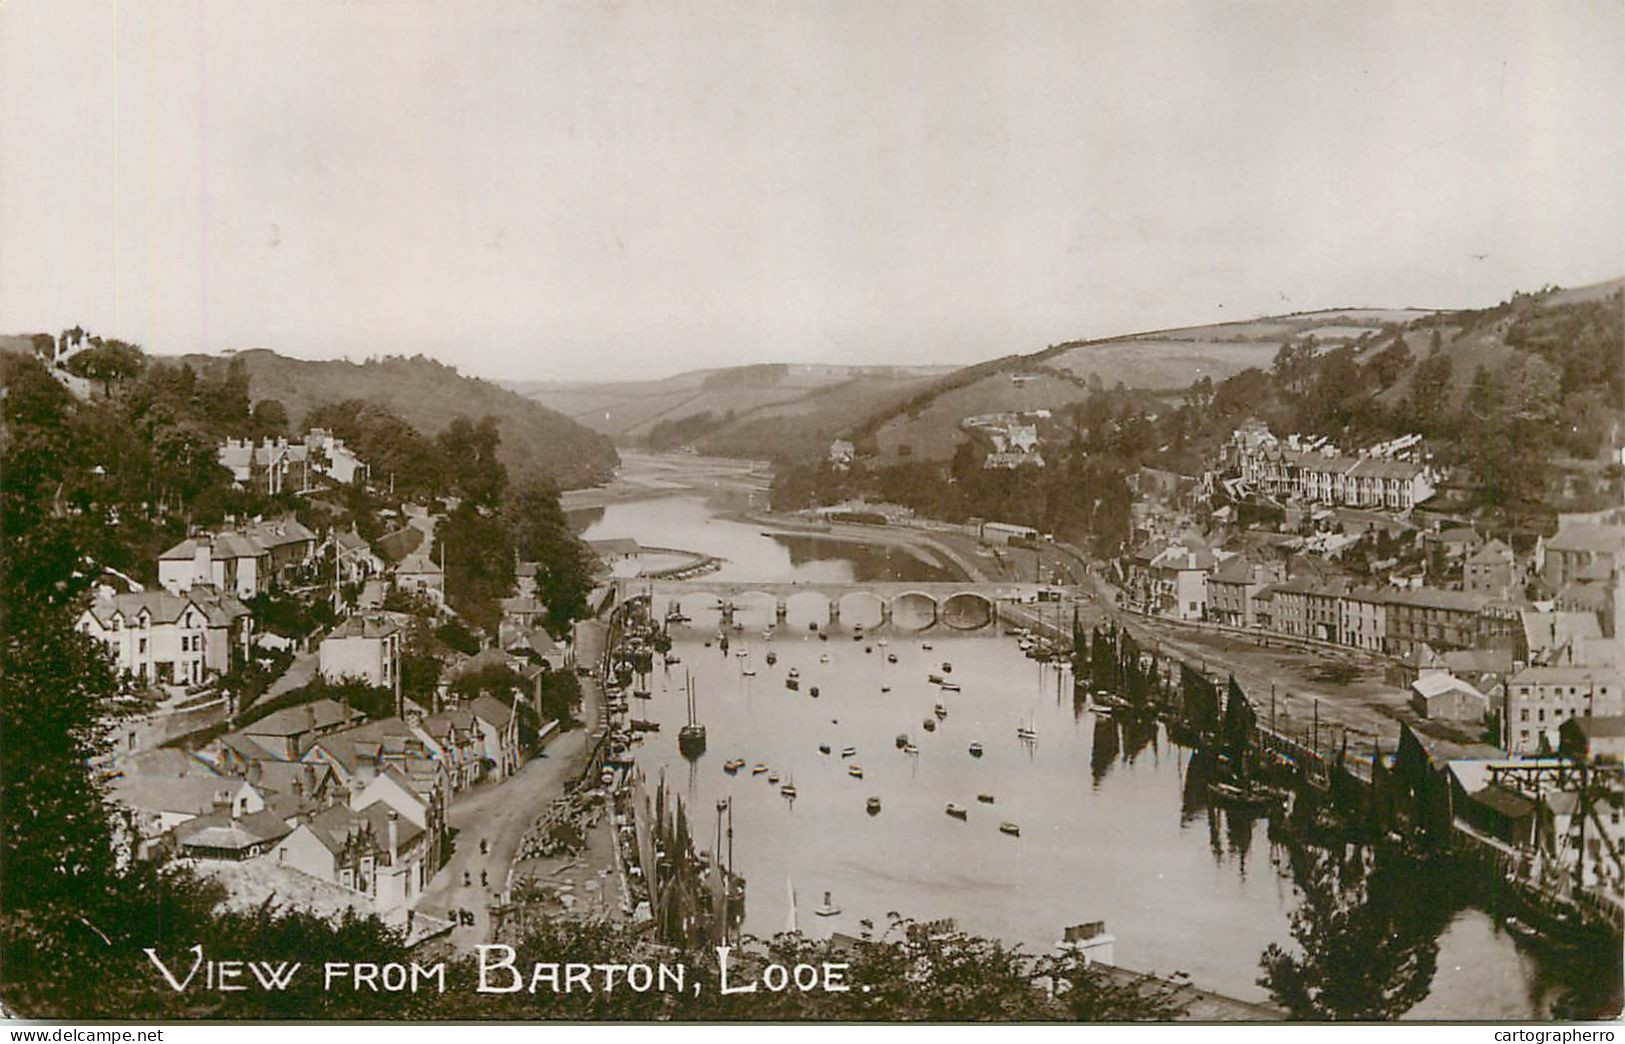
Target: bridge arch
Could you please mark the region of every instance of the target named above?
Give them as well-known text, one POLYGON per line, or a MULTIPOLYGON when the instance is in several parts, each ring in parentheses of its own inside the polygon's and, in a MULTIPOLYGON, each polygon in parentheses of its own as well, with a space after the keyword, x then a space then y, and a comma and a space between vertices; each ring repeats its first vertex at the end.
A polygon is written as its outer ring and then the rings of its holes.
POLYGON ((891 617, 893 626, 904 631, 918 631, 931 627, 938 621, 939 609, 937 602, 931 595, 920 591, 904 591, 893 597, 891 604, 891 617))
POLYGON ((948 627, 957 630, 975 630, 991 625, 995 619, 995 604, 987 596, 973 591, 964 591, 949 596, 941 605, 938 616, 939 620, 948 627))
POLYGON ((776 609, 779 601, 776 595, 766 591, 750 590, 731 594, 726 600, 734 607, 733 620, 748 630, 759 631, 775 624, 777 619, 776 609))
POLYGON ((811 590, 791 592, 783 598, 786 609, 786 625, 794 629, 806 630, 809 623, 815 623, 820 627, 824 627, 830 622, 832 614, 832 603, 830 598, 822 592, 811 590))
POLYGON ((881 596, 869 590, 856 590, 836 595, 831 598, 831 619, 838 616, 841 623, 848 627, 875 627, 883 623, 887 614, 887 601, 881 596))

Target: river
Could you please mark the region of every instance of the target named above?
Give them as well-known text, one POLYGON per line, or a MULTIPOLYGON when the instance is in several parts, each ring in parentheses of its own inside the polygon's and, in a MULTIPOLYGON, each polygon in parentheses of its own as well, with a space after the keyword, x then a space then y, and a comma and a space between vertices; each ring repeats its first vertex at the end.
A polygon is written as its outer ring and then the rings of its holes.
MULTIPOLYGON (((1101 919, 1116 938, 1115 961, 1126 967, 1162 973, 1187 972, 1196 984, 1245 1000, 1266 1001, 1258 958, 1271 943, 1292 948, 1291 917, 1303 900, 1285 851, 1268 839, 1266 819, 1224 812, 1184 798, 1191 752, 1170 743, 1159 727, 1128 729, 1073 706, 1068 677, 1028 660, 1009 637, 876 632, 877 611, 862 596, 846 599, 840 625, 830 626, 818 598, 792 598, 789 619, 766 641, 771 604, 743 598, 729 654, 712 645, 719 623, 714 599, 692 598, 684 605, 693 622, 672 629, 681 663, 651 678, 653 697, 633 709, 663 726, 635 751, 652 779, 663 771, 697 813, 697 833, 709 837, 716 798, 733 798, 735 865, 749 881, 745 930, 766 936, 785 929, 794 892, 798 927, 814 934, 859 933, 863 919, 883 930, 893 910, 916 920, 953 917, 961 928, 1046 953, 1068 925, 1101 919), (677 754, 675 732, 685 719, 683 685, 694 678, 708 749, 692 764, 677 754), (750 764, 766 763, 799 791, 792 802, 750 764), (927 680, 946 660, 961 692, 944 692, 927 680), (948 714, 930 733, 922 726, 940 702, 948 714), (749 762, 736 776, 723 772, 722 763, 736 756, 749 762), (841 913, 817 917, 826 891, 841 913), (915 756, 896 749, 899 733, 919 747, 915 756), (967 808, 964 821, 944 814, 948 801, 967 808), (791 667, 802 674, 799 693, 785 688, 791 667), (1036 743, 1017 740, 1019 725, 1036 728, 1036 743), (863 642, 850 637, 857 622, 872 625, 863 642), (1020 824, 1017 838, 999 832, 1002 820, 1020 824), (865 811, 870 796, 882 799, 878 816, 865 811)), ((574 516, 588 539, 624 538, 722 556, 721 580, 954 580, 950 566, 900 551, 762 533, 695 494, 626 501, 574 516)), ((1537 1019, 1579 975, 1514 941, 1495 916, 1445 889, 1430 889, 1426 908, 1399 914, 1398 924, 1437 964, 1404 1017, 1416 1019, 1537 1019)))

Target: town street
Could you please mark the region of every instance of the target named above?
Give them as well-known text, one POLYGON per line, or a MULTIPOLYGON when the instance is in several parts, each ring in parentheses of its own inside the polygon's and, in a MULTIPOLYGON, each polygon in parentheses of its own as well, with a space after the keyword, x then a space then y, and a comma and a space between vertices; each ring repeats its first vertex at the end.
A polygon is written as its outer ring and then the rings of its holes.
POLYGON ((476 917, 475 927, 458 926, 450 937, 454 945, 467 948, 486 941, 489 928, 486 907, 506 885, 507 874, 526 829, 551 801, 563 795, 565 785, 581 771, 593 726, 598 721, 601 696, 596 681, 583 676, 582 724, 552 739, 541 754, 528 760, 515 775, 500 784, 477 787, 454 798, 449 809, 449 826, 457 833, 448 861, 430 882, 416 907, 439 917, 454 909, 469 909, 476 917), (489 851, 481 855, 480 839, 488 841, 489 851), (487 873, 487 884, 481 886, 480 872, 487 873), (468 872, 470 884, 463 885, 463 872, 468 872))

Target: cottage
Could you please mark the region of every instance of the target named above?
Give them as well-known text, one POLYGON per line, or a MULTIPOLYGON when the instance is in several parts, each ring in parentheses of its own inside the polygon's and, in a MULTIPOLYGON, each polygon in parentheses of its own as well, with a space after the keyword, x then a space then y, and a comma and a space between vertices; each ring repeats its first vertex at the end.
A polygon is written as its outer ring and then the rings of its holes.
POLYGON ((270 550, 245 534, 225 532, 217 534, 202 534, 184 540, 165 551, 159 556, 158 569, 160 587, 174 594, 184 594, 196 586, 207 586, 219 591, 229 592, 241 599, 250 599, 269 590, 272 577, 270 550))
POLYGON ((126 813, 124 823, 134 841, 136 855, 148 855, 166 834, 187 821, 216 812, 240 816, 262 811, 265 806, 260 793, 246 781, 198 774, 182 776, 146 776, 124 777, 114 780, 109 789, 109 799, 112 805, 126 813))
POLYGON ((486 761, 497 773, 499 778, 506 778, 518 770, 524 760, 519 739, 519 717, 516 704, 509 705, 487 694, 481 694, 469 704, 479 737, 482 753, 486 761))
POLYGON ((403 633, 399 626, 387 617, 353 615, 338 625, 322 640, 319 652, 320 671, 323 678, 333 683, 347 679, 359 679, 374 687, 391 689, 397 682, 403 633))
MULTIPOLYGON (((289 762, 299 761, 320 738, 348 729, 365 720, 363 713, 341 703, 323 698, 298 706, 279 710, 242 727, 238 732, 271 759, 289 762)), ((226 761, 231 770, 247 774, 249 762, 256 758, 244 758, 226 761)), ((247 748, 244 753, 252 753, 254 748, 247 748)))
POLYGON ((275 862, 364 894, 385 910, 409 904, 420 896, 434 870, 426 832, 379 801, 358 811, 345 806, 334 806, 303 823, 276 846, 275 862))
POLYGON ((1181 620, 1199 620, 1204 617, 1207 597, 1207 578, 1217 565, 1212 552, 1204 546, 1177 543, 1167 546, 1149 562, 1149 573, 1152 586, 1150 604, 1155 612, 1181 620))
POLYGON ((182 856, 195 859, 240 862, 262 856, 274 845, 289 834, 292 829, 283 818, 270 811, 259 811, 246 814, 217 812, 197 817, 177 826, 174 832, 176 846, 182 856))

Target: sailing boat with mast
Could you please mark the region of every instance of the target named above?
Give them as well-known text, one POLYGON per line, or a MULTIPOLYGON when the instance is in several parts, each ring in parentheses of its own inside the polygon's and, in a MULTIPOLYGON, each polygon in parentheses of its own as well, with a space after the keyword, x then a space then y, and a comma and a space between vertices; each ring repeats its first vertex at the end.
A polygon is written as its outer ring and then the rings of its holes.
POLYGON ((691 673, 686 672, 687 724, 679 729, 678 736, 679 751, 685 758, 694 759, 702 755, 706 748, 706 728, 696 720, 696 697, 694 683, 691 673))

